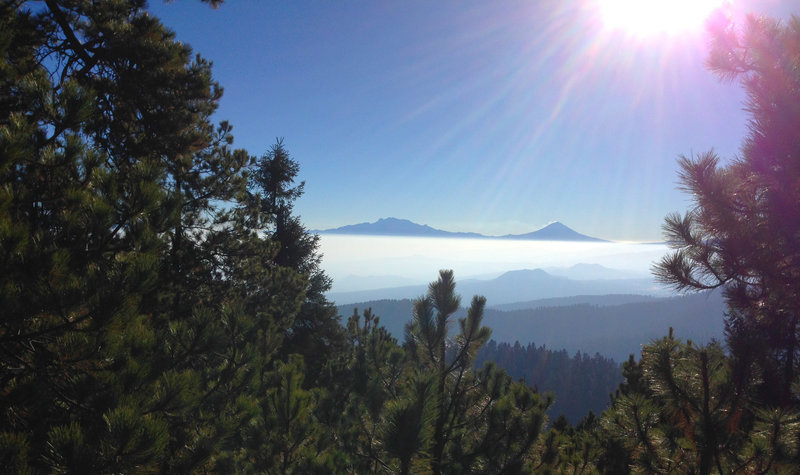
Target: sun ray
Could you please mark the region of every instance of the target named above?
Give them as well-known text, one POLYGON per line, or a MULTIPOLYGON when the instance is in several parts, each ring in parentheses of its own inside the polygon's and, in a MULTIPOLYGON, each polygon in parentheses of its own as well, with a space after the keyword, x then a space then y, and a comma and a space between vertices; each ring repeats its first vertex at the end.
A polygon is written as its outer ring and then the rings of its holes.
POLYGON ((642 36, 654 34, 674 34, 689 30, 700 28, 713 11, 728 3, 724 0, 598 0, 599 8, 603 23, 607 28, 623 30, 635 35, 642 36))

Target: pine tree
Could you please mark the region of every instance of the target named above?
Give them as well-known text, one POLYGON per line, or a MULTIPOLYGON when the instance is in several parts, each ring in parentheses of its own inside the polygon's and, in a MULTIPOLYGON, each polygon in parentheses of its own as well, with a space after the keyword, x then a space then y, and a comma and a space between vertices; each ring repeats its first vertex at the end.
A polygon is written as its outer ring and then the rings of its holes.
MULTIPOLYGON (((331 379, 333 383, 328 394, 332 397, 323 402, 329 405, 327 420, 344 453, 348 454, 352 469, 359 473, 377 473, 392 466, 391 457, 404 458, 409 469, 415 462, 413 458, 423 452, 425 443, 406 442, 404 451, 399 448, 402 443, 396 439, 399 432, 405 432, 405 436, 417 438, 409 434, 405 427, 400 428, 400 424, 414 422, 400 417, 404 410, 413 411, 411 400, 399 401, 404 388, 410 389, 407 377, 409 370, 403 349, 380 322, 380 318, 372 313, 371 309, 366 309, 361 316, 355 309, 347 324, 347 351, 340 356, 339 369, 331 379)), ((426 412, 420 411, 418 415, 422 416, 426 412)))
POLYGON ((663 281, 681 290, 723 287, 730 306, 730 314, 726 326, 729 345, 738 361, 735 373, 741 384, 759 373, 763 379, 760 398, 768 403, 786 407, 798 402, 791 386, 796 382, 800 360, 800 253, 800 160, 800 108, 800 78, 797 74, 797 59, 800 54, 800 19, 794 16, 785 24, 773 19, 749 16, 741 32, 722 17, 712 24, 713 42, 709 67, 724 80, 739 80, 748 95, 749 129, 739 157, 723 165, 713 151, 681 160, 681 183, 692 196, 696 206, 684 215, 669 215, 665 224, 666 238, 675 250, 656 267, 656 274, 663 281))
MULTIPOLYGON (((482 370, 475 372, 473 366, 478 349, 488 341, 492 331, 481 325, 486 299, 477 295, 473 298, 466 317, 459 319, 459 331, 452 340, 448 338, 449 319, 459 308, 460 297, 455 293, 455 281, 452 271, 440 271, 439 279, 429 285, 428 293, 414 302, 413 320, 407 327, 405 347, 411 363, 417 370, 415 378, 433 378, 432 386, 434 410, 428 466, 433 473, 464 473, 475 471, 495 473, 524 471, 533 461, 533 448, 546 421, 545 412, 552 402, 551 398, 543 398, 522 383, 512 383, 509 376, 492 364, 487 364, 482 370)), ((418 391, 414 396, 418 401, 421 397, 418 391)))
MULTIPOLYGON (((724 80, 739 80, 748 94, 749 132, 737 158, 724 165, 713 151, 681 160, 681 183, 692 196, 696 206, 684 215, 669 215, 665 224, 666 237, 674 250, 655 267, 657 277, 680 290, 723 288, 729 306, 726 333, 730 357, 717 342, 704 346, 679 342, 671 336, 645 346, 637 371, 631 362, 627 365, 629 384, 621 387, 602 423, 612 437, 605 451, 623 446, 634 470, 653 472, 673 471, 703 473, 744 471, 748 473, 793 472, 798 465, 797 387, 800 278, 800 191, 795 184, 800 180, 798 124, 800 120, 800 78, 796 73, 800 44, 800 20, 794 16, 786 25, 769 18, 749 16, 742 32, 721 15, 711 23, 713 42, 708 65, 724 80)), ((611 460, 607 452, 600 460, 611 460)))
POLYGON ((463 375, 470 368, 463 363, 469 362, 470 350, 485 343, 489 339, 490 331, 487 327, 480 327, 485 299, 475 298, 468 314, 470 319, 469 334, 461 336, 464 345, 456 349, 456 358, 450 363, 446 358, 446 347, 448 334, 449 318, 459 309, 460 297, 455 294, 455 281, 452 271, 441 271, 439 279, 429 285, 428 294, 414 302, 414 312, 412 324, 407 328, 407 343, 424 369, 435 375, 434 395, 437 406, 434 428, 431 466, 434 473, 441 473, 445 463, 445 447, 451 439, 454 419, 457 415, 455 406, 461 396, 463 375), (456 379, 451 383, 451 373, 457 374, 456 379))
POLYGON ((640 365, 643 377, 615 398, 610 409, 602 417, 602 427, 610 439, 599 442, 603 450, 597 461, 597 467, 610 468, 615 461, 627 459, 633 471, 652 473, 730 473, 738 471, 746 473, 790 473, 798 464, 798 428, 797 415, 788 411, 767 409, 753 402, 751 388, 738 388, 732 374, 733 360, 726 356, 719 342, 701 346, 677 340, 670 332, 669 336, 644 346, 640 365))
POLYGON ((251 172, 249 187, 250 218, 249 225, 252 229, 263 230, 278 247, 274 259, 277 264, 294 270, 306 279, 304 303, 292 326, 287 332, 282 351, 283 354, 297 353, 303 355, 309 369, 310 382, 317 383, 326 362, 331 360, 335 354, 343 349, 345 336, 335 307, 324 295, 331 287, 331 280, 320 267, 322 257, 319 253, 319 236, 310 233, 302 224, 299 217, 292 213, 295 200, 303 194, 305 182, 294 185, 300 166, 293 160, 284 146, 281 138, 267 152, 259 158, 251 172))
POLYGON ((222 467, 234 449, 226 444, 250 422, 246 409, 267 395, 273 358, 302 303, 306 282, 296 271, 274 262, 276 246, 249 228, 236 203, 246 202, 246 169, 252 161, 247 152, 231 150, 231 128, 226 122, 215 127, 209 120, 221 95, 205 60, 197 58, 135 0, 104 2, 48 0, 44 2, 0 1, 0 91, 0 259, 4 267, 0 280, 0 385, 0 460, 21 471, 81 473, 159 471, 181 472, 222 467))

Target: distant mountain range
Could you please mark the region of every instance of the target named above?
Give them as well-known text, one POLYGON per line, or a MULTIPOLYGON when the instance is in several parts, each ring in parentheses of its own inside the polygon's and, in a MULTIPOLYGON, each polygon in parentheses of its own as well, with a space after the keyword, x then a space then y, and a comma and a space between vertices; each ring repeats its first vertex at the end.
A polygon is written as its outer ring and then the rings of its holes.
MULTIPOLYGON (((489 306, 548 298, 583 295, 634 294, 638 295, 665 296, 671 295, 671 291, 665 287, 657 285, 652 278, 613 278, 575 279, 553 275, 541 269, 524 269, 506 272, 498 277, 486 280, 476 279, 459 280, 457 284, 460 293, 468 297, 476 294, 485 296, 489 306)), ((342 292, 329 292, 328 297, 339 305, 367 301, 385 299, 406 299, 418 297, 426 292, 427 284, 419 284, 379 289, 342 292)), ((591 266, 597 272, 605 267, 600 266, 591 266)), ((622 271, 608 270, 612 275, 622 271)), ((576 267, 580 270, 585 267, 576 267)))
POLYGON ((605 240, 581 234, 558 222, 552 223, 538 230, 529 233, 516 235, 490 236, 472 232, 452 232, 441 230, 425 225, 421 225, 408 220, 389 217, 380 219, 372 223, 361 223, 323 230, 315 230, 311 232, 322 234, 376 235, 426 237, 475 238, 526 240, 561 241, 609 242, 605 240))
POLYGON ((605 280, 641 278, 646 276, 650 276, 649 272, 646 273, 622 270, 609 268, 599 264, 578 263, 570 267, 548 267, 543 269, 550 275, 577 280, 605 280))

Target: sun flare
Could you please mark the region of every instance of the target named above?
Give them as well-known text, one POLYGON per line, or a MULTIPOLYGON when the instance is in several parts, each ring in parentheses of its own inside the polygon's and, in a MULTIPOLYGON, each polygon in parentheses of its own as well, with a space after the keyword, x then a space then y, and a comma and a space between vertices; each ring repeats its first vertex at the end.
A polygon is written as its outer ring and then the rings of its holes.
POLYGON ((700 28, 715 9, 722 7, 726 0, 598 0, 601 17, 604 24, 607 28, 621 30, 641 36, 660 33, 675 33, 700 28))

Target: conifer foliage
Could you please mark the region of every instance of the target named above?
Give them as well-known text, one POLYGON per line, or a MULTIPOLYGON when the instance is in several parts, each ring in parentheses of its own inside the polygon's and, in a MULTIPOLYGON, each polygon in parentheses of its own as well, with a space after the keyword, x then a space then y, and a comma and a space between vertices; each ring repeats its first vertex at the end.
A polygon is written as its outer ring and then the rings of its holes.
POLYGON ((275 264, 276 245, 250 228, 235 203, 245 203, 247 170, 253 160, 243 151, 231 150, 230 125, 209 123, 221 91, 210 76, 210 65, 179 42, 135 0, 103 2, 49 0, 43 3, 5 0, 0 3, 0 91, 0 259, 3 271, 0 277, 0 373, 2 378, 0 464, 21 471, 91 473, 102 472, 187 471, 214 467, 225 461, 225 445, 246 421, 248 402, 265 395, 261 383, 273 369, 270 363, 303 300, 305 279, 297 270, 275 264))
POLYGON ((305 185, 295 183, 299 168, 279 139, 260 159, 233 148, 230 124, 209 122, 221 94, 208 65, 145 11, 142 0, 33 2, 2 0, 0 6, 0 260, 0 466, 16 472, 123 473, 161 472, 280 473, 519 471, 533 462, 533 447, 544 425, 549 401, 490 365, 477 372, 473 369, 475 354, 491 334, 481 323, 485 299, 476 297, 454 340, 448 337, 449 318, 459 306, 452 272, 444 272, 419 303, 406 347, 399 345, 368 311, 352 317, 344 329, 325 294, 331 283, 319 267, 318 238, 308 233, 292 210, 305 185))
POLYGON ((793 16, 786 24, 766 17, 749 16, 742 30, 720 17, 711 24, 713 41, 709 67, 724 79, 739 80, 748 94, 749 130, 738 158, 724 165, 713 152, 681 160, 681 182, 696 204, 684 215, 668 215, 664 229, 673 251, 656 266, 656 277, 682 291, 723 287, 729 308, 726 329, 729 356, 718 342, 703 346, 680 342, 671 335, 644 347, 638 368, 627 366, 629 377, 602 423, 611 437, 607 446, 621 448, 632 469, 652 473, 792 473, 800 466, 798 376, 800 353, 800 184, 800 74, 800 18, 793 16))
POLYGON ((671 333, 667 336, 644 347, 640 364, 641 378, 634 372, 628 374, 633 377, 616 398, 602 420, 602 427, 609 438, 605 443, 609 447, 624 447, 622 453, 633 471, 649 473, 768 473, 789 473, 798 463, 797 416, 788 411, 767 408, 753 401, 751 388, 737 388, 731 375, 732 363, 718 343, 701 346, 678 340, 671 333))
POLYGON ((674 250, 655 267, 656 276, 680 290, 723 288, 729 308, 726 326, 727 349, 717 342, 701 345, 680 341, 673 334, 644 346, 639 363, 632 359, 623 366, 626 380, 613 398, 611 406, 597 421, 589 417, 575 429, 555 425, 544 441, 546 459, 561 470, 585 469, 607 473, 796 473, 800 463, 800 406, 798 378, 800 322, 800 179, 800 74, 800 18, 794 16, 786 23, 763 17, 750 16, 741 30, 721 17, 711 23, 713 40, 709 66, 724 79, 740 81, 748 95, 747 110, 751 113, 750 131, 737 158, 725 164, 712 152, 681 160, 681 182, 696 204, 686 215, 668 215, 665 226, 667 238, 674 250), (577 464, 562 456, 588 440, 588 456, 577 464), (599 435, 589 436, 593 426, 599 435))
POLYGON ((405 346, 416 371, 412 375, 416 390, 412 395, 420 406, 429 396, 432 404, 430 421, 432 437, 427 455, 432 473, 465 473, 476 471, 495 473, 509 472, 514 473, 533 466, 532 449, 546 421, 545 412, 552 402, 550 398, 541 396, 522 383, 513 383, 507 374, 490 363, 476 373, 472 370, 476 353, 489 339, 492 330, 481 325, 486 299, 479 296, 473 297, 466 317, 458 320, 459 331, 452 340, 448 339, 448 328, 452 314, 459 308, 460 298, 455 292, 455 281, 452 271, 441 271, 438 280, 430 284, 427 294, 415 301, 412 321, 408 326, 405 346))
POLYGON ((361 317, 356 311, 347 324, 353 354, 339 381, 348 381, 352 391, 343 402, 349 420, 358 420, 357 426, 345 425, 342 430, 343 451, 351 456, 357 472, 370 473, 385 471, 392 473, 521 473, 532 470, 540 462, 535 449, 547 420, 545 413, 552 402, 551 396, 542 396, 523 383, 513 382, 507 374, 489 362, 477 372, 473 367, 476 352, 489 338, 491 330, 481 325, 485 298, 475 296, 466 317, 458 321, 459 332, 449 337, 450 316, 458 309, 460 298, 456 292, 453 272, 445 270, 430 285, 427 294, 415 301, 413 317, 407 328, 406 342, 400 347, 369 309, 361 317))
POLYGON ((482 323, 486 299, 473 296, 465 318, 453 321, 461 302, 452 271, 443 271, 414 306, 403 344, 397 342, 370 311, 354 312, 344 328, 325 294, 331 282, 321 269, 317 237, 308 233, 292 209, 305 184, 295 182, 299 169, 280 139, 260 159, 234 148, 231 125, 209 121, 221 94, 206 63, 144 10, 145 0, 44 0, 0 0, 0 415, 0 468, 17 473, 465 473, 596 472, 709 473, 790 471, 800 465, 797 380, 800 361, 800 134, 800 58, 800 18, 786 24, 751 17, 743 36, 724 23, 717 26, 712 68, 723 76, 743 81, 753 119, 741 157, 725 167, 712 153, 682 161, 683 181, 698 205, 684 216, 669 216, 666 227, 675 251, 656 268, 661 279, 683 289, 725 287, 730 304, 728 355, 719 343, 700 346, 668 336, 645 347, 640 361, 629 360, 610 410, 598 417, 591 413, 574 428, 563 417, 544 433, 552 399, 513 379, 491 362, 476 370, 476 355, 492 334, 482 323))
POLYGON ((258 229, 265 233, 277 247, 274 260, 277 265, 293 269, 306 279, 304 301, 291 327, 287 330, 281 353, 285 355, 296 353, 302 354, 306 361, 309 374, 316 383, 326 362, 343 349, 345 335, 335 307, 324 295, 331 288, 331 280, 320 268, 322 256, 318 253, 319 236, 309 233, 298 216, 293 214, 294 201, 303 194, 305 183, 294 184, 300 167, 291 157, 282 140, 278 139, 267 152, 256 161, 249 178, 248 191, 248 205, 242 210, 250 213, 248 223, 249 229, 258 229))
POLYGON ((686 215, 668 215, 665 225, 667 239, 675 250, 656 267, 656 275, 680 290, 724 287, 730 307, 727 329, 728 342, 738 363, 734 374, 741 382, 757 376, 763 378, 760 397, 770 404, 786 407, 798 402, 791 386, 796 382, 800 363, 800 186, 800 80, 797 63, 800 56, 800 18, 794 16, 786 23, 763 17, 749 16, 741 29, 721 18, 712 24, 713 45, 708 63, 712 71, 725 80, 739 81, 747 93, 747 110, 750 114, 749 129, 738 158, 724 165, 713 152, 681 159, 681 182, 696 204, 686 215))

